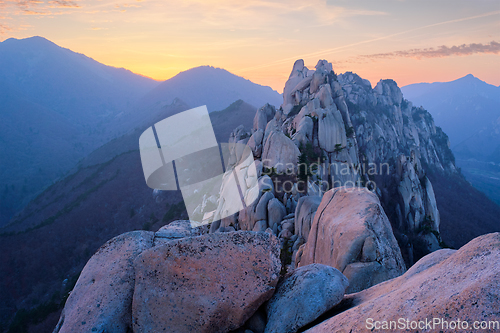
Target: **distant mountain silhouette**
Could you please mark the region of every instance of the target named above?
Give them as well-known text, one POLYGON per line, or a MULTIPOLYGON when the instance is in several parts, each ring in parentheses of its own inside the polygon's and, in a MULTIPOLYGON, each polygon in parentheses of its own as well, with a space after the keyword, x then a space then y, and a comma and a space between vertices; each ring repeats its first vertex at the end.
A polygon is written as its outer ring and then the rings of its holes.
POLYGON ((178 98, 191 107, 207 105, 210 111, 223 109, 236 100, 241 99, 257 107, 269 102, 277 105, 281 104, 281 96, 270 88, 258 85, 221 69, 206 66, 191 69, 161 83, 121 68, 106 66, 86 56, 61 47, 42 37, 32 37, 24 39, 9 38, 0 44, 0 156, 2 163, 0 170, 0 226, 6 223, 39 192, 66 173, 80 160, 100 146, 119 136, 129 132, 158 118, 164 108, 178 98))
POLYGON ((157 81, 134 74, 127 70, 106 66, 90 58, 61 47, 41 37, 33 37, 21 40, 10 38, 0 44, 0 151, 2 165, 0 172, 0 225, 4 223, 30 200, 34 194, 68 171, 75 163, 93 150, 127 129, 114 125, 115 119, 148 91, 158 85, 157 81))
POLYGON ((414 102, 415 106, 421 105, 431 113, 437 125, 441 127, 448 134, 457 163, 468 180, 477 188, 484 192, 499 205, 500 203, 500 87, 489 84, 469 74, 452 82, 419 83, 406 86, 401 89, 405 97, 414 102))
POLYGON ((278 106, 282 103, 282 98, 280 94, 268 87, 255 84, 248 80, 230 73, 224 69, 207 66, 202 66, 187 70, 162 83, 143 98, 143 105, 149 105, 146 103, 157 103, 170 104, 175 97, 179 98, 192 106, 207 105, 209 112, 223 109, 236 100, 240 99, 258 108, 266 103, 278 106))
MULTIPOLYGON (((422 105, 431 113, 437 125, 441 127, 450 139, 452 149, 465 143, 473 137, 488 135, 488 128, 499 120, 500 114, 500 88, 489 84, 470 74, 466 76, 451 82, 419 83, 406 86, 401 89, 405 97, 412 101, 417 106, 422 105)), ((470 147, 479 155, 489 156, 500 144, 500 132, 496 142, 490 140, 480 147, 470 147)))

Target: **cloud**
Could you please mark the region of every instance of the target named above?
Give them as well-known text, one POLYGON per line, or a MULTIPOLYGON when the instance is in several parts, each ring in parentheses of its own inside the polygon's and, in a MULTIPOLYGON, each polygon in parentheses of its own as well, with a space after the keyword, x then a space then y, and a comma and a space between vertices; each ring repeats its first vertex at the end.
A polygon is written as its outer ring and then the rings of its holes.
POLYGON ((47 2, 53 6, 50 7, 61 8, 80 8, 80 7, 76 2, 68 0, 55 0, 47 2))
POLYGON ((50 10, 56 8, 71 9, 80 8, 80 5, 76 1, 70 0, 16 0, 6 0, 2 3, 7 6, 13 6, 17 7, 18 11, 12 11, 16 15, 36 15, 40 16, 55 15, 64 14, 62 13, 54 13, 50 10))
POLYGON ((0 24, 0 35, 4 35, 11 31, 13 30, 9 27, 3 24, 0 24))
POLYGON ((359 58, 372 59, 397 58, 401 57, 421 59, 424 58, 439 58, 453 56, 455 55, 462 56, 470 55, 478 53, 489 54, 496 54, 500 53, 500 43, 493 41, 488 44, 474 43, 448 47, 444 45, 434 48, 414 49, 382 53, 358 56, 359 58))

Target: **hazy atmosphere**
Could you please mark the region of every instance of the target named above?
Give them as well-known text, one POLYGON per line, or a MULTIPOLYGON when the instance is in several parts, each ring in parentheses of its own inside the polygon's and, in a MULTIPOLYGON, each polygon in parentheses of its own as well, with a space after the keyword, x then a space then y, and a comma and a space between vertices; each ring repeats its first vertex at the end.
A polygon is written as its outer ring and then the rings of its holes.
POLYGON ((390 1, 247 1, 238 3, 233 1, 173 1, 153 0, 121 1, 75 0, 7 0, 0 3, 0 40, 12 37, 19 38, 40 35, 59 45, 84 54, 104 64, 124 68, 157 80, 165 80, 184 70, 201 65, 220 67, 257 83, 270 86, 280 92, 287 76, 289 63, 301 57, 312 67, 320 57, 329 60, 337 71, 353 71, 374 83, 381 79, 392 78, 401 86, 418 82, 451 81, 470 73, 491 84, 500 85, 500 67, 497 62, 500 49, 500 4, 497 0, 419 1, 394 0, 390 1))
POLYGON ((500 1, 350 0, 340 1, 118 0, 0 0, 0 333, 219 333, 500 332, 500 1))

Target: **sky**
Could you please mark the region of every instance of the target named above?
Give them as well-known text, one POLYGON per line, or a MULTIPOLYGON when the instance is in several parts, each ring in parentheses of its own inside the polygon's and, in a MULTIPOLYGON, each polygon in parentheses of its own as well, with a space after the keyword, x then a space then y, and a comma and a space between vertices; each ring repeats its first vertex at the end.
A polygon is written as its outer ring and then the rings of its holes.
POLYGON ((196 0, 178 1, 164 0, 0 0, 0 39, 42 36, 61 46, 86 55, 104 64, 119 67, 159 80, 164 80, 192 67, 207 65, 223 68, 233 73, 281 92, 296 59, 303 58, 308 68, 313 68, 319 59, 330 60, 336 73, 352 71, 369 80, 374 85, 381 79, 393 78, 400 86, 420 82, 446 82, 471 74, 491 84, 500 85, 500 0, 431 0, 389 0, 385 1, 361 0, 330 1, 312 0, 264 1, 196 0))

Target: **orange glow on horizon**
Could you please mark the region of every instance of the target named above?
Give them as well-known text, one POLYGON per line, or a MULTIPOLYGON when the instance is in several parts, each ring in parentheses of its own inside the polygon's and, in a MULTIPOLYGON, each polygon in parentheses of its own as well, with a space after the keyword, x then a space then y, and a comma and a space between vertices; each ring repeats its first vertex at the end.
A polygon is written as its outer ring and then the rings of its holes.
POLYGON ((500 9, 496 1, 479 1, 429 2, 424 6, 415 1, 385 1, 335 2, 320 0, 312 0, 306 3, 300 0, 251 0, 239 3, 228 0, 188 0, 180 2, 168 0, 138 0, 111 2, 107 0, 78 0, 68 5, 55 5, 53 1, 42 0, 31 2, 4 2, 0 16, 0 41, 10 37, 24 38, 36 35, 42 36, 61 46, 86 55, 106 65, 125 68, 147 77, 162 81, 191 68, 204 65, 219 67, 259 84, 269 86, 281 93, 295 59, 303 58, 311 70, 319 59, 329 60, 337 73, 351 71, 370 81, 373 87, 380 79, 393 78, 400 86, 420 82, 450 81, 471 74, 495 86, 500 85, 500 9))

